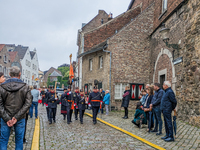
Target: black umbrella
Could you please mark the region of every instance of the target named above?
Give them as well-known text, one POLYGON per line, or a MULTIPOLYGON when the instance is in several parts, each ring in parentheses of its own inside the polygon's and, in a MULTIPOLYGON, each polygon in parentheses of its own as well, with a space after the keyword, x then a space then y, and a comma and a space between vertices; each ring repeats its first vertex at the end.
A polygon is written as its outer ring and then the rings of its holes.
POLYGON ((174 111, 173 122, 173 126, 175 137, 176 138, 177 124, 176 125, 177 114, 175 109, 174 111))
POLYGON ((149 116, 148 120, 149 118, 148 127, 149 131, 148 132, 152 131, 151 130, 151 126, 152 122, 151 123, 152 119, 152 111, 147 112, 149 113, 149 114, 148 118, 149 116))

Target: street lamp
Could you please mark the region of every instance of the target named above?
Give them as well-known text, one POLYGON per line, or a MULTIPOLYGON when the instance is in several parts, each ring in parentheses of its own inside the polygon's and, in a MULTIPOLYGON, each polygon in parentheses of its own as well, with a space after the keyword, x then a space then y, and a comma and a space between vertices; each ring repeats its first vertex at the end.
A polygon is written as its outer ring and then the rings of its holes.
POLYGON ((169 33, 170 29, 165 27, 165 24, 163 24, 161 29, 160 32, 161 36, 167 47, 172 48, 175 50, 177 50, 179 54, 180 45, 179 47, 179 44, 169 44, 169 39, 170 41, 169 37, 169 33))

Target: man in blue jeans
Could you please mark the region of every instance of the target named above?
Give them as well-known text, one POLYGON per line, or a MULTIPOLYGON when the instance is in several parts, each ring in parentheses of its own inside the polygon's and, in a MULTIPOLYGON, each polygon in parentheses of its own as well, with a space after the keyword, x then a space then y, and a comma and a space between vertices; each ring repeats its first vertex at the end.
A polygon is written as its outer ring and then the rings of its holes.
POLYGON ((151 105, 153 108, 153 112, 155 120, 155 126, 154 130, 150 131, 153 132, 158 132, 156 135, 161 135, 162 133, 162 125, 163 121, 162 123, 161 113, 160 106, 162 97, 164 93, 165 92, 161 89, 161 85, 159 83, 155 83, 154 86, 155 93, 152 100, 151 105), (159 132, 158 131, 158 124, 159 126, 159 132))
POLYGON ((33 107, 35 107, 35 117, 37 120, 38 116, 38 105, 39 91, 37 90, 37 86, 35 85, 32 87, 35 89, 31 90, 31 94, 33 98, 32 103, 30 110, 30 118, 32 118, 33 114, 33 107))
POLYGON ((19 68, 15 66, 12 66, 10 70, 10 75, 11 79, 6 80, 3 84, 0 85, 0 116, 2 117, 1 121, 1 125, 0 150, 7 150, 7 146, 10 134, 11 127, 14 126, 15 132, 15 150, 23 150, 23 141, 25 126, 25 121, 26 113, 30 107, 32 103, 31 92, 28 85, 25 83, 20 79, 21 73, 19 68))

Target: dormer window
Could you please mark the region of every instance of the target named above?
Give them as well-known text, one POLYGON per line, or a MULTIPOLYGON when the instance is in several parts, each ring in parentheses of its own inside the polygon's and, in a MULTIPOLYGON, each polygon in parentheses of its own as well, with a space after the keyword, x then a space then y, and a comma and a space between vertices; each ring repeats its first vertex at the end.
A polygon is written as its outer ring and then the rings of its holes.
POLYGON ((167 0, 162 0, 162 13, 164 13, 167 9, 167 0))

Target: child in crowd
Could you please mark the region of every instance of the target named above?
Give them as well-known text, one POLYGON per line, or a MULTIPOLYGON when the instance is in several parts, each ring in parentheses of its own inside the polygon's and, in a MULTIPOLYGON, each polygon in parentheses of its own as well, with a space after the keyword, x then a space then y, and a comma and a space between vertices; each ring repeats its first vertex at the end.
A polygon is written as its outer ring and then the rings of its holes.
POLYGON ((132 120, 132 123, 139 127, 140 127, 140 125, 148 123, 147 122, 147 120, 145 112, 144 112, 142 107, 143 107, 141 103, 142 102, 138 102, 136 107, 136 111, 134 116, 134 120, 132 120))

